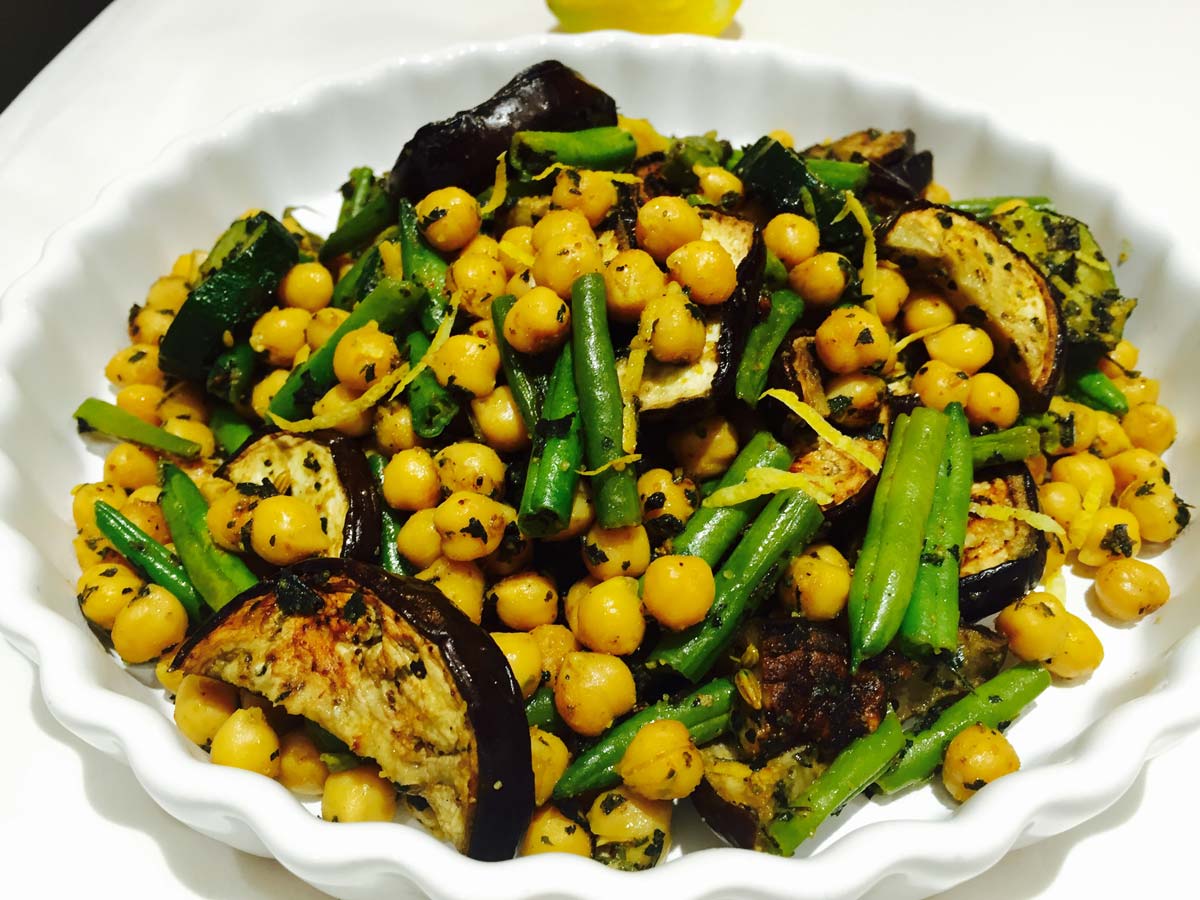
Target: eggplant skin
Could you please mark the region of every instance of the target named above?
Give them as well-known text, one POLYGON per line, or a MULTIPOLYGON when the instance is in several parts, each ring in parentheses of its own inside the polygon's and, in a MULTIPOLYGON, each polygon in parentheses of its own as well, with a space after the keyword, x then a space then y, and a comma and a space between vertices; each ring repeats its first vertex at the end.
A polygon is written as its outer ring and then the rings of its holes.
POLYGON ((520 130, 571 131, 617 124, 615 100, 558 60, 545 60, 522 70, 489 99, 471 109, 463 110, 447 119, 423 125, 403 147, 388 178, 388 191, 394 198, 404 197, 415 203, 433 190, 454 185, 476 195, 494 182, 497 157, 509 149, 513 134, 520 130))
POLYGON ((217 472, 217 476, 235 483, 261 485, 265 478, 281 493, 289 493, 312 500, 326 520, 331 539, 329 555, 372 561, 378 554, 381 531, 381 502, 365 456, 356 441, 335 431, 325 430, 299 435, 267 429, 251 436, 217 472))
POLYGON ((490 636, 454 607, 435 586, 415 579, 394 576, 373 565, 345 559, 315 559, 292 566, 240 595, 200 627, 181 647, 171 667, 189 673, 213 677, 260 694, 291 713, 306 717, 347 743, 354 752, 376 760, 385 776, 398 785, 418 818, 469 856, 486 861, 511 858, 533 811, 533 780, 528 730, 522 697, 505 657, 490 636))
POLYGON ((961 320, 987 330, 996 346, 995 364, 1018 393, 1026 410, 1045 411, 1060 379, 1065 349, 1065 330, 1060 305, 1038 268, 999 234, 995 228, 950 207, 920 201, 907 205, 880 227, 877 237, 881 257, 896 261, 907 278, 921 277, 942 291, 958 311, 961 320))
MULTIPOLYGON (((1040 581, 1045 569, 1047 550, 1047 537, 1033 526, 1015 520, 999 521, 972 516, 968 521, 968 533, 960 564, 960 611, 963 622, 974 622, 996 613, 1034 588, 1040 581)), ((972 502, 998 504, 1039 511, 1036 484, 1027 467, 1021 462, 977 472, 972 491, 972 502)))

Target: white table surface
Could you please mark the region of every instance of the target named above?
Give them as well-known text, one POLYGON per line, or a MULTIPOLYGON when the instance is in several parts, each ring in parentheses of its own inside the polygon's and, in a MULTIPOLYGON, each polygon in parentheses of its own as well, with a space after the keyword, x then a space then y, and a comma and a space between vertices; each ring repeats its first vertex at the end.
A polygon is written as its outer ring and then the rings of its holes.
MULTIPOLYGON (((540 0, 463 0, 428 4, 402 0, 208 0, 198 3, 116 0, 0 117, 0 290, 35 262, 48 234, 86 209, 112 177, 136 171, 173 139, 217 123, 239 107, 284 98, 295 84, 341 75, 378 60, 468 40, 500 39, 554 27, 540 0)), ((1017 0, 982 5, 954 0, 809 0, 746 0, 732 35, 776 42, 891 72, 961 103, 990 109, 1013 130, 1056 146, 1098 177, 1117 182, 1184 242, 1191 238, 1200 189, 1189 156, 1200 140, 1195 103, 1195 52, 1200 43, 1200 5, 1194 0, 1091 1, 1017 0), (1180 160, 1155 164, 1149 158, 1178 150, 1180 160)), ((55 722, 38 696, 32 664, 0 640, 0 895, 47 898, 82 891, 91 897, 246 898, 322 896, 270 861, 248 856, 193 833, 163 813, 144 795, 130 771, 76 739, 55 722)), ((1073 832, 1014 853, 993 870, 943 896, 944 900, 1105 898, 1125 895, 1194 896, 1194 839, 1189 804, 1200 802, 1193 762, 1200 744, 1195 737, 1150 764, 1129 793, 1105 814, 1073 832)))

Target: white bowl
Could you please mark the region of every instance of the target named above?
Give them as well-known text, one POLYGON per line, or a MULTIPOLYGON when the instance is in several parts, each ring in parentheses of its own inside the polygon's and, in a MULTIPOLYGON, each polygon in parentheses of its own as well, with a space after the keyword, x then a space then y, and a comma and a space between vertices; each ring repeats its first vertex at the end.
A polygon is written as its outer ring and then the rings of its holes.
MULTIPOLYGON (((1200 723, 1200 608, 1189 601, 1200 564, 1200 537, 1193 528, 1159 559, 1179 597, 1149 621, 1129 629, 1094 620, 1108 658, 1087 683, 1048 691, 1010 731, 1024 768, 953 809, 927 788, 878 804, 856 803, 788 860, 720 847, 690 812, 679 812, 671 861, 650 873, 623 874, 568 856, 547 856, 489 865, 464 858, 417 828, 390 824, 333 825, 322 822, 275 782, 211 764, 175 730, 162 692, 131 676, 94 638, 76 608, 68 487, 99 476, 99 456, 76 436, 70 412, 85 395, 105 395, 102 364, 124 341, 124 312, 182 250, 208 246, 230 219, 249 206, 330 205, 336 187, 355 163, 386 168, 416 126, 482 100, 524 65, 548 57, 562 58, 614 95, 626 114, 649 117, 666 133, 689 133, 715 128, 736 142, 782 126, 807 142, 867 126, 915 128, 921 145, 935 150, 938 179, 958 195, 1046 193, 1064 210, 1089 222, 1111 255, 1131 251, 1119 274, 1125 292, 1143 298, 1129 333, 1181 425, 1170 466, 1184 497, 1200 494, 1195 424, 1200 402, 1191 390, 1189 351, 1200 342, 1200 308, 1183 300, 1197 295, 1200 280, 1163 235, 1144 225, 1112 188, 1089 182, 1049 150, 1004 132, 982 115, 954 108, 892 81, 769 47, 694 39, 598 34, 581 37, 543 37, 479 46, 379 66, 353 79, 313 88, 270 108, 241 114, 216 131, 177 144, 148 170, 112 186, 89 213, 51 239, 37 267, 6 294, 0 312, 0 546, 10 583, 0 607, 0 631, 38 663, 47 706, 65 726, 107 754, 124 757, 148 792, 164 809, 200 832, 255 854, 271 855, 316 887, 346 898, 431 894, 439 898, 670 896, 677 898, 856 898, 876 885, 891 898, 919 897, 961 882, 997 862, 1009 849, 1072 828, 1112 804, 1129 786, 1146 760, 1200 723)), ((1070 607, 1090 619, 1083 582, 1073 580, 1070 607)))

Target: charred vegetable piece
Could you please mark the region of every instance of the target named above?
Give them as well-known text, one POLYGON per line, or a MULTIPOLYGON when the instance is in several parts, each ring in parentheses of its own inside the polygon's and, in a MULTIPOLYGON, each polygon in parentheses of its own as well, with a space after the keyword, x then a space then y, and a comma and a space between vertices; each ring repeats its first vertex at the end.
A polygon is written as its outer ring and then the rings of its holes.
MULTIPOLYGON (((853 511, 872 496, 872 489, 877 483, 877 476, 859 462, 840 449, 820 440, 817 446, 795 459, 789 468, 792 472, 831 479, 833 483, 830 500, 821 504, 822 512, 831 518, 841 517, 853 511)), ((850 439, 877 458, 883 460, 889 444, 883 439, 881 423, 875 431, 869 430, 850 439)))
POLYGON ((249 218, 237 220, 217 241, 201 269, 201 279, 180 308, 160 343, 160 368, 170 375, 203 381, 215 359, 226 349, 225 336, 244 337, 250 326, 266 308, 280 280, 299 258, 296 240, 278 220, 266 213, 259 213, 249 218))
POLYGON ((981 468, 1028 459, 1041 451, 1041 440, 1038 430, 1031 426, 1023 425, 988 434, 971 437, 971 450, 974 467, 981 468))
POLYGON ((836 140, 810 146, 803 151, 803 156, 807 158, 840 160, 844 161, 865 160, 886 165, 902 160, 912 153, 915 142, 915 135, 911 130, 886 132, 872 128, 851 133, 836 140))
POLYGON ((693 169, 697 165, 709 167, 725 165, 733 151, 729 142, 718 139, 715 131, 704 134, 670 139, 661 168, 661 177, 680 193, 691 193, 698 189, 698 177, 693 169))
POLYGON ((1073 218, 1048 211, 1020 207, 992 217, 989 221, 1016 249, 1028 256, 1043 274, 1054 296, 1061 304, 1064 332, 1074 354, 1077 348, 1093 354, 1113 349, 1121 338, 1126 321, 1136 305, 1137 300, 1122 296, 1117 286, 1113 270, 1087 226, 1073 218))
POLYGON ((360 756, 372 758, 405 795, 415 816, 462 851, 479 860, 510 859, 533 810, 533 783, 528 731, 521 695, 504 656, 492 638, 457 609, 430 583, 390 575, 377 568, 353 560, 312 560, 283 570, 279 577, 243 594, 184 644, 172 665, 185 672, 209 676, 254 692, 327 730, 360 756))
POLYGON ((207 392, 230 403, 240 403, 246 400, 253 385, 257 364, 257 355, 248 342, 242 342, 224 352, 215 360, 206 380, 207 392))
POLYGON ((673 719, 681 722, 688 728, 694 742, 700 744, 714 740, 727 730, 734 692, 733 683, 723 678, 713 680, 678 701, 662 700, 629 717, 610 729, 588 748, 578 754, 556 784, 553 797, 563 799, 590 791, 612 787, 620 781, 616 768, 629 744, 642 726, 663 719, 673 719))
POLYGON ((394 197, 404 197, 415 202, 437 188, 455 185, 475 194, 492 184, 498 155, 508 150, 514 135, 520 131, 573 131, 617 124, 615 101, 557 60, 546 60, 521 71, 488 100, 451 118, 421 126, 401 151, 388 179, 388 190, 394 197))
POLYGON ((776 852, 785 856, 791 856, 801 843, 811 837, 823 821, 872 784, 897 754, 904 748, 905 737, 896 714, 890 712, 873 734, 859 738, 842 752, 833 762, 792 805, 792 809, 778 817, 767 829, 776 846, 776 852))
POLYGON ((317 509, 326 526, 330 542, 327 555, 373 560, 380 546, 381 505, 366 458, 355 441, 335 431, 319 431, 303 434, 272 431, 260 434, 242 446, 239 451, 218 470, 217 475, 230 481, 246 492, 264 494, 285 493, 302 499, 317 509))
POLYGON ((90 398, 82 402, 73 415, 81 432, 94 431, 184 458, 194 458, 200 454, 200 446, 194 442, 177 436, 151 424, 115 405, 95 398, 90 398))
POLYGON ((509 163, 522 179, 532 179, 553 164, 604 171, 624 171, 636 157, 636 142, 633 135, 621 128, 613 126, 586 129, 572 132, 520 131, 513 135, 508 157, 509 163))
POLYGON ((785 338, 782 348, 772 361, 770 382, 773 386, 792 391, 822 416, 827 418, 831 412, 823 383, 822 372, 817 361, 814 335, 792 332, 785 338))
POLYGON ((206 519, 208 507, 203 495, 187 474, 171 463, 162 465, 162 493, 160 504, 174 543, 189 580, 208 605, 215 610, 220 610, 238 595, 259 581, 240 558, 217 547, 208 528, 206 519))
POLYGON ((877 784, 885 793, 891 794, 928 778, 942 762, 946 748, 955 735, 970 725, 978 722, 993 728, 1002 727, 1011 721, 1051 683, 1050 674, 1039 663, 1024 663, 997 675, 945 710, 929 728, 909 737, 907 750, 892 769, 878 779, 877 784))
MULTIPOLYGON (((960 607, 963 621, 973 622, 995 613, 1026 593, 1039 583, 1045 568, 1047 548, 1046 537, 1039 529, 1017 519, 999 520, 971 516, 968 521, 967 535, 960 564, 960 607)), ((971 493, 972 502, 1012 507, 1033 512, 1038 512, 1037 488, 1027 467, 1019 463, 977 474, 971 493)))
POLYGON ((533 444, 518 514, 518 522, 522 532, 533 537, 543 537, 564 531, 569 521, 584 453, 579 402, 574 373, 574 355, 572 345, 569 341, 563 346, 550 378, 540 418, 532 430, 533 444))
POLYGON ((201 620, 206 611, 203 607, 203 602, 179 561, 167 548, 145 533, 134 523, 103 501, 98 501, 95 506, 96 523, 102 534, 111 541, 116 549, 150 580, 170 591, 183 605, 192 621, 201 620))
POLYGON ((1058 303, 1038 269, 992 227, 948 207, 919 203, 908 206, 883 227, 878 239, 880 254, 897 262, 906 275, 917 274, 935 284, 957 309, 961 320, 985 329, 996 346, 996 358, 1005 376, 1029 409, 1044 410, 1058 383, 1064 348, 1064 330, 1058 303))
POLYGON ((766 319, 754 326, 750 333, 738 370, 735 385, 735 396, 754 407, 766 387, 770 363, 788 331, 803 314, 804 302, 800 296, 789 290, 781 290, 771 293, 770 310, 766 319))
POLYGON ((255 431, 228 404, 216 403, 212 409, 209 424, 217 444, 225 456, 230 456, 236 453, 255 431))
MULTIPOLYGON (((386 504, 380 503, 379 559, 381 567, 391 574, 404 575, 414 575, 415 571, 398 549, 397 536, 402 524, 401 517, 386 504)), ((376 491, 381 493, 383 485, 383 474, 386 464, 385 458, 378 454, 372 454, 368 461, 376 491)))
MULTIPOLYGON (((438 382, 432 370, 425 368, 409 385, 407 392, 415 432, 424 439, 437 439, 456 417, 460 409, 458 402, 448 390, 438 382)), ((424 333, 412 332, 406 340, 410 366, 418 363, 428 351, 431 343, 424 333)))
POLYGON ((877 205, 888 206, 896 200, 905 201, 918 198, 932 179, 933 156, 929 151, 915 152, 915 133, 910 130, 886 132, 871 128, 849 134, 835 141, 809 147, 802 154, 807 159, 864 162, 868 171, 869 198, 877 205))

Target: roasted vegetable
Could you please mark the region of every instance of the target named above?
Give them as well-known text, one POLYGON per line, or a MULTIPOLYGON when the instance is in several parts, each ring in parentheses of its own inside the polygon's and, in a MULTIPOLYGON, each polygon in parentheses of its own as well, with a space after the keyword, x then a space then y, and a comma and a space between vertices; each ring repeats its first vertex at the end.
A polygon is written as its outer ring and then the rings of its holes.
POLYGON ((1041 442, 1038 430, 1030 425, 1022 425, 997 432, 971 437, 971 450, 973 463, 976 468, 984 468, 1010 462, 1018 462, 1034 456, 1041 451, 1041 442))
POLYGON ((160 343, 159 364, 166 374, 203 381, 216 358, 227 349, 226 335, 231 334, 235 339, 245 337, 251 325, 267 307, 280 280, 298 259, 296 240, 281 223, 269 214, 261 212, 248 218, 238 220, 219 238, 200 269, 201 279, 180 308, 160 343))
POLYGON ((790 290, 773 291, 770 300, 770 310, 765 320, 756 324, 751 331, 738 370, 735 383, 735 396, 754 407, 766 386, 770 364, 787 332, 803 314, 804 303, 802 298, 790 290))
POLYGON ((770 372, 770 382, 773 386, 791 391, 824 417, 829 416, 830 410, 823 383, 822 375, 815 352, 815 339, 813 334, 793 331, 786 336, 782 348, 774 358, 770 372))
MULTIPOLYGON (((1001 520, 971 515, 968 520, 967 535, 960 563, 960 611, 964 621, 973 622, 995 613, 1033 588, 1040 580, 1045 569, 1047 546, 1046 536, 1032 525, 1014 518, 1001 520)), ((971 494, 972 503, 1010 507, 1035 513, 1039 509, 1036 484, 1023 462, 977 473, 971 494)))
POLYGON ((434 189, 454 185, 476 194, 492 184, 498 156, 508 150, 513 137, 518 131, 577 131, 588 128, 616 125, 616 106, 612 98, 560 62, 551 59, 533 65, 519 73, 488 100, 447 119, 422 126, 403 147, 387 181, 389 194, 416 202, 434 189))
MULTIPOLYGON (((832 481, 831 495, 828 501, 821 504, 821 510, 827 517, 836 518, 851 512, 871 498, 878 476, 842 450, 829 444, 823 440, 819 440, 816 446, 798 456, 789 467, 789 471, 832 481)), ((851 439, 868 452, 882 461, 888 446, 882 434, 882 425, 878 425, 876 431, 868 431, 851 439)))
POLYGON ((356 442, 335 431, 319 431, 303 434, 272 431, 260 434, 246 443, 216 473, 243 489, 266 496, 282 493, 301 498, 317 509, 326 527, 330 542, 327 555, 367 560, 374 560, 380 545, 380 502, 366 458, 356 442))
POLYGON ((803 151, 803 156, 810 161, 809 168, 829 183, 814 160, 838 160, 846 162, 865 162, 867 169, 868 198, 874 206, 891 207, 897 202, 917 199, 932 180, 933 160, 931 151, 915 151, 915 134, 910 130, 885 132, 874 129, 867 129, 844 136, 836 141, 812 146, 803 151))
POLYGON ((127 441, 184 458, 194 458, 200 454, 201 447, 194 442, 178 436, 151 424, 115 405, 95 398, 89 398, 81 403, 73 414, 81 433, 96 431, 121 440, 127 441))
POLYGON ((881 228, 879 243, 880 254, 897 262, 906 275, 919 275, 936 285, 957 309, 961 320, 985 328, 996 346, 996 361, 1027 409, 1044 410, 1059 380, 1064 344, 1064 332, 1059 305, 1037 268, 991 227, 951 208, 921 202, 908 206, 881 228))
POLYGON ((216 678, 256 693, 327 730, 360 756, 372 758, 402 793, 415 816, 462 851, 480 860, 511 858, 534 806, 529 736, 521 695, 505 658, 494 641, 427 582, 392 576, 373 566, 348 560, 320 559, 296 565, 238 598, 185 643, 172 663, 175 669, 216 678))
POLYGON ((524 179, 532 179, 552 165, 561 164, 572 167, 609 171, 620 171, 627 168, 636 155, 636 142, 632 134, 619 127, 598 127, 573 132, 521 131, 513 135, 508 159, 513 169, 524 179))
POLYGON ((563 346, 547 386, 541 419, 532 430, 533 442, 518 515, 518 522, 523 533, 535 537, 553 535, 565 529, 569 522, 583 458, 582 425, 579 413, 579 400, 575 382, 572 344, 569 340, 563 346))
POLYGON ((247 398, 253 385, 257 364, 257 355, 248 342, 242 342, 237 344, 216 358, 206 380, 206 388, 209 393, 220 399, 236 404, 244 402, 247 398))
POLYGON ((1073 218, 1050 211, 1019 207, 992 217, 989 222, 1015 248, 1028 256, 1043 274, 1054 296, 1061 304, 1063 327, 1074 356, 1077 349, 1094 355, 1114 348, 1121 338, 1126 321, 1136 305, 1137 300, 1122 296, 1117 286, 1113 270, 1087 226, 1073 218))

